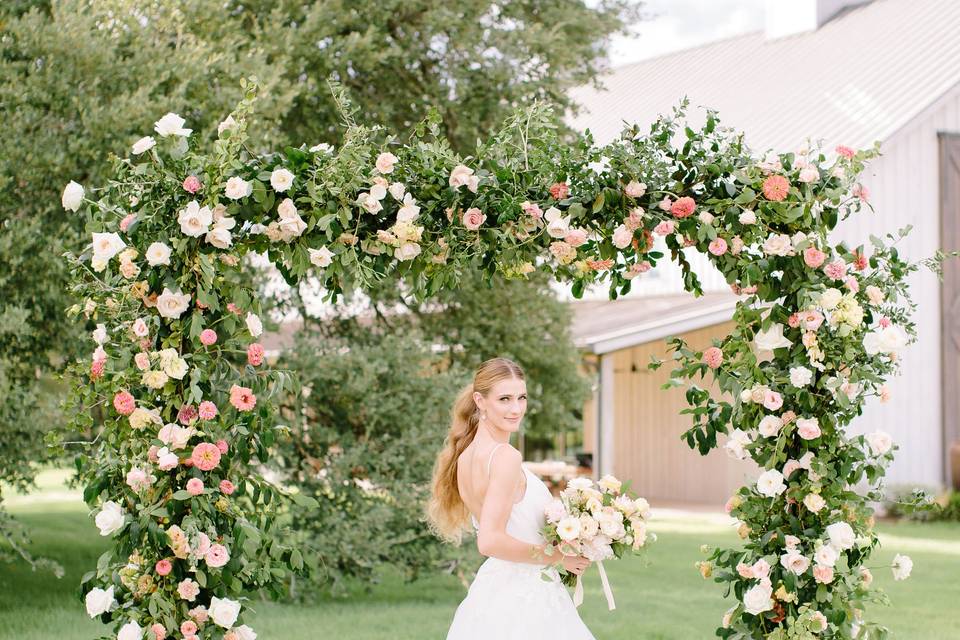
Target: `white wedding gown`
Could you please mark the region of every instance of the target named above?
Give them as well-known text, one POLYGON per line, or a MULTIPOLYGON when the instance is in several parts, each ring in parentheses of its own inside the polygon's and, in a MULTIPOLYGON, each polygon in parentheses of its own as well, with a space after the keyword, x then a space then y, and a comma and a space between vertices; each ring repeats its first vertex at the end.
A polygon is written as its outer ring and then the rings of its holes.
MULTIPOLYGON (((466 597, 459 606, 447 636, 447 640, 596 640, 581 619, 566 588, 555 569, 536 564, 515 562, 489 557, 481 565, 466 597)), ((541 530, 545 523, 544 508, 553 498, 548 489, 536 475, 524 468, 526 489, 522 499, 513 506, 505 531, 513 537, 532 544, 544 544, 541 530)), ((479 524, 472 517, 474 528, 479 524)))

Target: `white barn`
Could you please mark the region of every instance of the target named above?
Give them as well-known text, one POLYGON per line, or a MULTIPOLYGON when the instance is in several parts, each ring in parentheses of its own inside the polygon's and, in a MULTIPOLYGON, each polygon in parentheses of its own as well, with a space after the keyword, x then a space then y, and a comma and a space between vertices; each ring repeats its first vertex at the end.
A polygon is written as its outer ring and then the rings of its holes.
MULTIPOLYGON (((613 69, 603 80, 604 89, 580 88, 572 96, 583 110, 568 120, 576 129, 590 129, 601 144, 616 138, 624 121, 644 126, 688 95, 693 120, 703 119, 699 104, 718 110, 722 123, 742 130, 752 149, 796 150, 809 137, 820 138, 828 150, 839 144, 861 149, 881 141, 883 156, 872 164, 864 180, 876 213, 864 212, 840 226, 834 239, 868 245, 869 234, 883 235, 911 224, 914 231, 901 243, 901 253, 913 260, 931 256, 939 249, 960 249, 960 2, 954 0, 879 0, 854 2, 839 0, 767 0, 766 29, 613 69)), ((920 340, 903 353, 903 375, 891 381, 892 400, 882 406, 874 397, 852 428, 862 431, 880 429, 890 432, 901 449, 887 479, 889 485, 914 484, 943 487, 950 477, 949 448, 960 439, 960 391, 958 373, 960 334, 960 270, 954 262, 948 263, 943 284, 927 269, 911 277, 920 340)), ((643 318, 645 330, 622 330, 614 340, 597 338, 585 324, 577 337, 584 349, 595 354, 600 383, 586 420, 585 446, 595 457, 594 472, 633 473, 627 463, 632 445, 623 441, 624 406, 631 404, 637 387, 612 382, 616 369, 630 370, 628 352, 666 337, 711 325, 722 328, 716 297, 704 301, 700 319, 687 305, 675 324, 643 318)), ((676 295, 683 287, 669 270, 640 284, 640 295, 676 295)), ((730 293, 723 279, 702 258, 698 263, 708 291, 730 293)), ((730 473, 730 488, 740 485, 741 470, 730 473)), ((666 494, 662 499, 691 499, 694 494, 666 494)), ((686 427, 684 419, 671 431, 678 436, 686 427)), ((640 421, 633 428, 655 428, 640 421)))

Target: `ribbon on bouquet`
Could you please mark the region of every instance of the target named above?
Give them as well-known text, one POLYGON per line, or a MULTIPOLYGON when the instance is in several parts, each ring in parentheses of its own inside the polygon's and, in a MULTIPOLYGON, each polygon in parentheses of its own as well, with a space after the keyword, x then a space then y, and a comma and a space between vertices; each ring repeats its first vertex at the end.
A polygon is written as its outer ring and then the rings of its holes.
MULTIPOLYGON (((600 575, 603 589, 608 605, 608 610, 614 610, 616 606, 614 598, 602 561, 598 561, 597 565, 600 575)), ((573 599, 575 606, 578 607, 583 603, 583 595, 582 576, 578 574, 573 599)))

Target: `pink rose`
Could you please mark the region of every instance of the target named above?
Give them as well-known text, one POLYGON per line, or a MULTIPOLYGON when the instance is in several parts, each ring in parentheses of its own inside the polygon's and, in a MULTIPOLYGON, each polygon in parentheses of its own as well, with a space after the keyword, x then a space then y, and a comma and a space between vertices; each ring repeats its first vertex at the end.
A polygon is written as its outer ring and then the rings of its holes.
POLYGON ((225 495, 231 495, 235 490, 235 485, 231 481, 227 480, 221 480, 219 484, 219 488, 221 492, 225 495))
POLYGON ((160 448, 155 445, 151 445, 148 451, 148 460, 152 463, 156 464, 158 461, 158 453, 160 448))
POLYGON ((243 387, 236 385, 232 385, 230 392, 230 404, 240 411, 250 411, 256 406, 256 397, 250 388, 243 387))
POLYGON ((712 369, 716 369, 721 366, 723 359, 723 354, 721 349, 715 346, 712 346, 705 350, 703 354, 703 362, 707 364, 712 369))
POLYGON ((200 591, 199 584, 189 578, 182 580, 178 585, 177 590, 181 598, 188 601, 192 601, 196 598, 200 591))
POLYGON ((587 232, 583 229, 575 228, 568 231, 564 239, 567 243, 574 247, 582 246, 587 241, 587 232))
POLYGON ((847 265, 841 260, 836 260, 826 265, 823 269, 825 274, 830 278, 834 280, 839 280, 845 277, 847 270, 847 265))
POLYGON ((801 418, 796 420, 797 427, 797 431, 801 438, 808 440, 812 440, 821 436, 822 432, 820 427, 816 418, 801 418))
POLYGON ((194 194, 201 190, 202 185, 199 179, 195 176, 192 175, 187 177, 184 181, 182 185, 183 189, 189 193, 194 194))
POLYGON ((624 193, 631 198, 638 198, 644 195, 646 188, 644 184, 634 180, 628 183, 624 188, 624 193))
POLYGON ((189 616, 195 620, 199 624, 203 624, 207 621, 209 616, 207 610, 205 606, 198 606, 188 611, 189 616))
POLYGON ((817 331, 824 319, 823 315, 817 311, 808 311, 801 313, 800 318, 801 324, 806 330, 813 331, 817 331))
POLYGON ((195 446, 190 457, 194 465, 203 471, 209 471, 217 467, 220 461, 221 453, 219 449, 215 444, 204 442, 195 446))
POLYGON ((769 410, 774 411, 779 409, 783 403, 782 397, 779 393, 769 390, 764 393, 763 406, 769 410))
POLYGON ((127 416, 133 413, 136 407, 136 403, 134 397, 127 391, 124 390, 116 393, 113 400, 113 404, 118 413, 127 416))
POLYGON ((855 152, 852 148, 842 145, 838 145, 835 150, 838 155, 845 158, 850 159, 854 158, 855 152))
POLYGON ((217 340, 217 335, 215 331, 211 329, 204 329, 199 336, 200 340, 203 345, 208 346, 215 344, 217 340))
POLYGON ((631 265, 624 274, 625 279, 632 279, 643 273, 649 271, 653 266, 647 261, 643 261, 631 265))
POLYGON ((533 218, 538 220, 542 218, 543 213, 541 209, 538 204, 526 201, 520 204, 522 210, 533 218))
POLYGON ((203 482, 197 478, 191 478, 186 485, 186 489, 189 494, 193 496, 199 495, 203 493, 204 487, 203 482))
POLYGON ((211 545, 204 558, 208 566, 216 568, 224 566, 229 561, 230 557, 225 546, 218 544, 211 545))
POLYGON ((766 578, 769 576, 770 566, 768 562, 762 558, 755 562, 752 566, 754 577, 761 580, 766 578))
POLYGON ((663 221, 657 225, 654 229, 654 233, 664 237, 673 233, 675 229, 675 223, 672 221, 663 221))
POLYGON ((129 227, 133 222, 136 218, 136 214, 129 214, 123 218, 119 224, 119 228, 121 232, 126 232, 129 227))
POLYGON ((154 635, 155 640, 164 640, 166 637, 166 629, 163 624, 159 623, 155 623, 149 628, 154 635))
POLYGON ((200 419, 205 420, 210 420, 216 417, 217 413, 217 407, 212 401, 204 401, 200 403, 198 414, 200 419))
POLYGON ((789 478, 793 472, 801 468, 800 464, 797 460, 789 459, 784 465, 782 472, 783 478, 789 478))
POLYGON ((742 578, 747 579, 751 579, 755 578, 752 566, 746 564, 740 561, 736 568, 738 573, 742 578))
POLYGON ((248 345, 247 354, 248 363, 252 366, 258 366, 262 364, 264 359, 264 347, 258 343, 252 343, 248 345))
POLYGON ((815 269, 822 265, 826 258, 826 254, 817 248, 812 246, 805 249, 803 253, 804 262, 809 267, 815 269))
POLYGON ((854 293, 858 292, 860 288, 859 282, 856 277, 851 275, 852 276, 847 277, 844 283, 849 290, 854 293))
POLYGON ((728 248, 727 242, 722 238, 719 237, 715 239, 708 245, 708 249, 710 253, 716 256, 722 256, 727 252, 728 248))
POLYGON ((559 182, 554 184, 549 187, 549 192, 552 198, 556 200, 561 200, 566 198, 569 193, 569 189, 568 185, 564 182, 559 182))
POLYGON ((619 225, 614 232, 612 238, 614 246, 620 249, 623 249, 630 245, 633 238, 633 232, 624 225, 619 225))
POLYGON ((486 216, 478 208, 472 207, 465 211, 462 217, 462 222, 467 229, 473 231, 479 230, 480 226, 485 222, 486 216))
POLYGON ((172 563, 166 559, 162 559, 157 562, 155 566, 155 570, 157 574, 161 576, 165 576, 169 574, 172 570, 172 563))
POLYGON ((135 336, 143 338, 149 336, 149 328, 146 322, 143 318, 137 318, 133 323, 131 328, 135 336))
POLYGON ((205 556, 210 549, 211 543, 209 537, 204 533, 200 533, 195 544, 194 553, 200 556, 205 556))
POLYGON ((766 178, 763 184, 762 189, 764 195, 768 200, 778 202, 784 200, 788 194, 790 185, 788 180, 784 176, 777 174, 772 174, 766 178))
POLYGON ((180 627, 180 631, 184 636, 195 635, 198 629, 197 625, 194 621, 188 620, 182 623, 180 627))
POLYGON ((665 196, 658 204, 658 206, 661 210, 669 212, 672 208, 673 202, 669 196, 665 196))
POLYGON ((696 208, 695 201, 690 197, 682 197, 672 204, 670 211, 677 218, 686 218, 693 214, 696 208))
POLYGON ((816 582, 824 584, 828 584, 832 582, 834 578, 834 569, 828 566, 816 565, 813 570, 813 574, 816 582))
POLYGON ((729 514, 734 508, 735 504, 737 504, 738 500, 737 496, 731 496, 726 502, 724 508, 725 512, 729 514))

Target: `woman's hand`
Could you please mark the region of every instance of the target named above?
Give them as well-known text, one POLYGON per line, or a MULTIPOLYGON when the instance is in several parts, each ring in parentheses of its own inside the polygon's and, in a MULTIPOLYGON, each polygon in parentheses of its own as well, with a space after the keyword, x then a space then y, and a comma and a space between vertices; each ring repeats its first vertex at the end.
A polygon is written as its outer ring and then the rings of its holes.
POLYGON ((582 556, 564 556, 561 563, 566 570, 571 573, 578 576, 582 575, 585 570, 590 566, 591 562, 586 558, 582 556))

